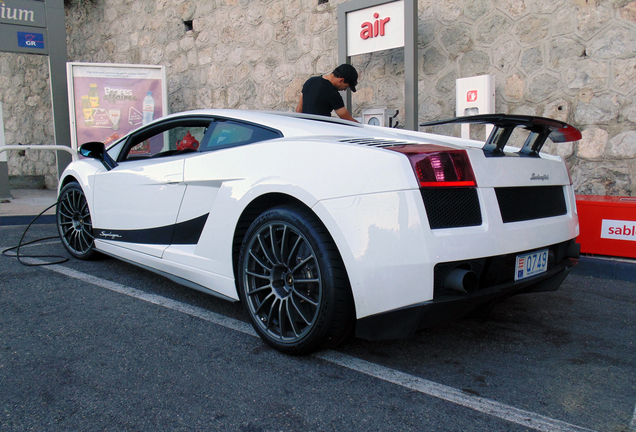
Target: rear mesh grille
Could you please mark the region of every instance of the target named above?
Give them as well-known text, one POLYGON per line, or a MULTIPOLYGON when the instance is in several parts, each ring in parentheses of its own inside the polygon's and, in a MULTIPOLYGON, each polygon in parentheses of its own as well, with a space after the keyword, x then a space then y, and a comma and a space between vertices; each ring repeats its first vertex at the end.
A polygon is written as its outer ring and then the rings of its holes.
POLYGON ((565 198, 562 186, 535 186, 533 187, 515 187, 497 188, 495 189, 502 217, 504 223, 523 221, 563 215, 567 213, 565 198))
POLYGON ((478 196, 476 188, 438 188, 432 189, 423 188, 421 191, 431 229, 477 226, 481 225, 482 219, 478 196))

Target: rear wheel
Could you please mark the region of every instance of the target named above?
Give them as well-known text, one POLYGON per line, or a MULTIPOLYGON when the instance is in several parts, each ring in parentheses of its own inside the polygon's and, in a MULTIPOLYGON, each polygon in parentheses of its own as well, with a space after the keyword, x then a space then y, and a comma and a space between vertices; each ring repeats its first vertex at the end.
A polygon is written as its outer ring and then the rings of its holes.
POLYGON ((58 231, 62 242, 66 250, 75 258, 86 260, 92 258, 96 253, 94 249, 94 241, 91 216, 84 192, 78 183, 73 182, 68 184, 61 190, 56 209, 58 231))
POLYGON ((281 206, 266 211, 253 222, 247 232, 242 245, 239 260, 239 293, 255 329, 264 341, 277 350, 289 354, 301 355, 334 346, 351 332, 354 322, 353 300, 343 263, 333 241, 320 221, 310 211, 290 206, 281 206))

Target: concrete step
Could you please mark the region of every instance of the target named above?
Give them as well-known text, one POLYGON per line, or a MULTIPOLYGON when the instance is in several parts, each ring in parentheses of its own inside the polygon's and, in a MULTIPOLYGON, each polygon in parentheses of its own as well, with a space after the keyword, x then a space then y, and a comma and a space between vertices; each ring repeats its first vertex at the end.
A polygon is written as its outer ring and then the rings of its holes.
POLYGON ((9 189, 46 189, 45 183, 45 179, 44 175, 24 175, 12 176, 8 176, 9 185, 9 189))

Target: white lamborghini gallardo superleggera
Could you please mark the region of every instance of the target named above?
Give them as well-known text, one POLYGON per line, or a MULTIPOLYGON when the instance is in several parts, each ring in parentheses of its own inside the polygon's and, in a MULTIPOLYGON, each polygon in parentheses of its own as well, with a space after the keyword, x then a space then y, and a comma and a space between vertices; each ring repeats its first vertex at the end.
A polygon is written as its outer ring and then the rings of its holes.
POLYGON ((272 347, 288 354, 304 354, 336 345, 349 335, 375 340, 407 337, 418 329, 450 320, 515 294, 556 290, 578 260, 578 223, 572 182, 563 159, 539 152, 547 138, 557 143, 578 140, 582 136, 576 128, 555 120, 530 116, 482 115, 437 122, 429 124, 470 122, 495 125, 487 142, 357 124, 327 117, 229 110, 200 110, 167 116, 136 130, 105 148, 101 142, 86 143, 79 148, 81 159, 70 164, 61 176, 57 214, 58 231, 69 254, 84 260, 99 252, 139 265, 182 284, 231 301, 242 301, 257 333, 272 347), (506 145, 515 128, 528 134, 524 144, 517 148, 506 145))

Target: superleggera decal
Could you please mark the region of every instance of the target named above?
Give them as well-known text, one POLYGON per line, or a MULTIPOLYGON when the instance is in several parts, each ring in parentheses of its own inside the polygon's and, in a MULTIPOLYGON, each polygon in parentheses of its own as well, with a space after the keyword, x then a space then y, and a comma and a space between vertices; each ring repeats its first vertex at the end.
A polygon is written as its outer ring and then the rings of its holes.
POLYGON ((121 238, 121 235, 115 234, 111 232, 109 232, 101 231, 98 235, 98 237, 102 237, 108 239, 115 240, 113 239, 121 238))
POLYGON ((95 228, 94 230, 99 238, 107 240, 113 240, 130 243, 151 244, 197 244, 209 214, 206 214, 196 218, 172 225, 153 228, 133 230, 122 230, 95 228))

